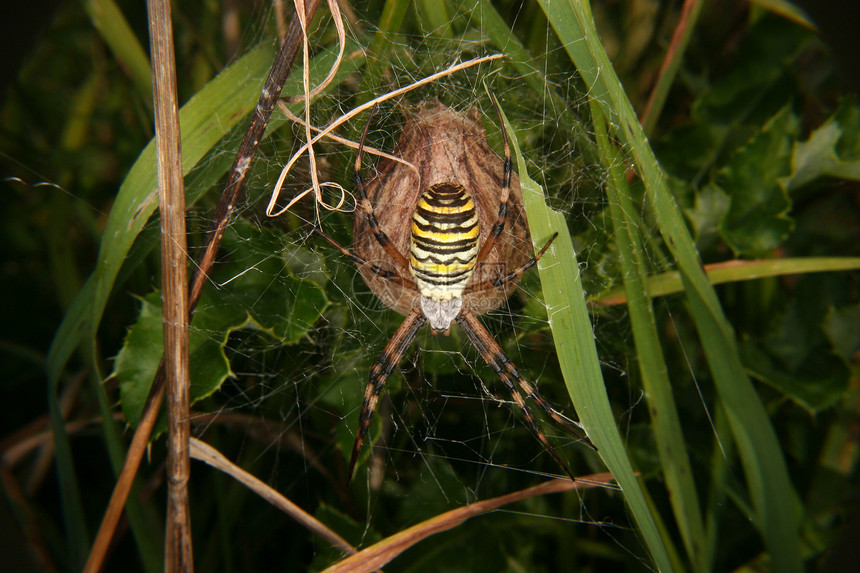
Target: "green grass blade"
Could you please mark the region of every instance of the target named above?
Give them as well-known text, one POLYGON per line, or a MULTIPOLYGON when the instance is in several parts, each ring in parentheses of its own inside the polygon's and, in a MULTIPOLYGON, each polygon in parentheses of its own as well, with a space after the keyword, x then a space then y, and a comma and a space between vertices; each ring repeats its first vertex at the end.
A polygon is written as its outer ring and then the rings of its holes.
POLYGON ((610 174, 606 187, 607 197, 621 269, 627 295, 627 302, 642 382, 648 404, 652 427, 663 471, 663 475, 678 526, 690 561, 696 571, 708 571, 711 559, 707 552, 708 548, 702 514, 678 412, 675 404, 648 289, 647 272, 648 267, 639 231, 637 211, 630 198, 629 191, 619 151, 609 143, 599 107, 593 106, 594 122, 598 145, 610 174))
POLYGON ((626 144, 633 156, 661 232, 680 269, 691 310, 721 400, 725 406, 731 429, 738 446, 755 512, 754 520, 768 547, 775 570, 799 573, 802 569, 799 551, 800 516, 798 499, 790 480, 777 438, 766 411, 740 362, 733 333, 713 289, 701 267, 697 251, 678 207, 668 189, 659 166, 629 101, 599 40, 588 3, 571 0, 560 1, 539 0, 548 19, 589 89, 589 95, 600 104, 603 112, 617 131, 613 134, 626 144))
POLYGON ((432 0, 420 0, 413 4, 415 11, 418 16, 419 23, 425 36, 440 38, 452 38, 452 22, 449 7, 446 1, 432 0))
MULTIPOLYGON (((70 445, 59 407, 58 395, 64 368, 73 353, 81 344, 90 355, 95 347, 95 334, 118 275, 135 241, 157 207, 156 170, 154 142, 150 142, 129 172, 121 186, 105 227, 97 267, 75 298, 56 333, 49 351, 47 363, 49 408, 57 450, 57 465, 65 522, 73 563, 81 564, 89 545, 70 445)), ((227 68, 194 96, 179 112, 183 137, 183 169, 186 174, 254 108, 274 54, 273 46, 265 45, 252 50, 227 68)), ((312 80, 321 80, 332 64, 336 51, 328 49, 313 60, 312 67, 312 80)), ((284 89, 285 93, 300 93, 301 75, 292 76, 284 89)), ((353 71, 360 61, 352 58, 342 65, 339 78, 353 71)), ((270 122, 269 133, 276 123, 283 119, 270 122)), ((220 164, 226 172, 229 164, 220 164)))
POLYGON ((684 54, 695 29, 701 11, 704 4, 704 0, 696 0, 691 3, 685 2, 681 17, 686 19, 681 39, 673 53, 666 55, 672 57, 659 75, 658 80, 652 91, 650 102, 650 112, 645 119, 643 127, 646 134, 652 134, 656 125, 681 65, 684 54))
POLYGON ((686 288, 690 306, 715 383, 743 464, 748 490, 755 512, 753 518, 767 545, 775 571, 802 571, 799 549, 800 502, 790 481, 782 452, 774 429, 760 399, 741 364, 733 338, 726 337, 717 318, 710 312, 710 308, 688 281, 686 275, 682 275, 686 288))
POLYGON ((57 388, 59 379, 56 384, 52 385, 49 394, 49 415, 53 431, 57 472, 63 512, 63 517, 70 568, 77 570, 82 569, 89 547, 89 534, 83 509, 83 505, 72 460, 71 448, 60 406, 57 388))
MULTIPOLYGON (((706 275, 713 285, 787 275, 796 275, 821 272, 847 271, 860 269, 860 257, 805 257, 747 261, 731 261, 721 264, 707 266, 706 275)), ((650 276, 647 281, 649 296, 656 297, 682 292, 683 286, 680 273, 676 270, 650 276)), ((601 294, 594 302, 600 305, 619 304, 625 300, 625 287, 615 287, 601 294)))
POLYGON ((542 188, 530 179, 512 127, 506 122, 506 127, 517 162, 520 181, 533 243, 536 249, 557 231, 560 235, 538 263, 545 303, 557 353, 567 388, 578 416, 604 462, 625 494, 625 498, 659 569, 663 571, 676 570, 656 519, 649 510, 643 491, 629 460, 616 425, 604 384, 596 349, 593 330, 586 305, 575 254, 564 216, 546 206, 542 188))
POLYGON ((152 74, 149 60, 144 49, 139 42, 119 7, 111 0, 87 0, 84 6, 94 26, 99 32, 102 38, 128 73, 139 92, 143 101, 152 101, 152 74))
MULTIPOLYGON (((546 99, 545 103, 551 115, 558 118, 564 128, 572 131, 576 145, 588 162, 597 162, 599 158, 594 143, 583 127, 584 123, 568 105, 557 91, 554 85, 536 65, 534 57, 522 43, 489 0, 479 0, 471 10, 472 17, 479 19, 481 29, 499 49, 509 56, 511 63, 522 79, 533 92, 546 99)), ((499 94, 499 99, 504 103, 503 94, 499 94)))
MULTIPOLYGON (((387 58, 396 45, 395 41, 411 4, 406 0, 386 0, 378 24, 378 29, 371 44, 370 52, 372 56, 369 60, 362 75, 362 89, 359 93, 359 103, 364 103, 379 94, 384 81, 384 70, 388 67, 387 58)), ((360 133, 359 128, 353 128, 353 133, 360 133)))

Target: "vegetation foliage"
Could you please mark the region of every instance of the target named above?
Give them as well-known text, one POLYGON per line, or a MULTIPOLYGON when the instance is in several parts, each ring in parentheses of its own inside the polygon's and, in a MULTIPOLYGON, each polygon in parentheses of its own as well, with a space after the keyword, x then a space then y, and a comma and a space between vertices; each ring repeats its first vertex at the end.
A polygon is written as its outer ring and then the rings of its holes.
MULTIPOLYGON (((549 494, 518 502, 426 539, 384 567, 385 571, 829 570, 839 565, 841 531, 856 514, 860 346, 860 102, 845 91, 827 44, 799 11, 784 3, 672 4, 462 0, 435 1, 377 0, 350 6, 347 54, 329 88, 315 100, 312 121, 321 126, 361 102, 474 56, 503 52, 507 58, 464 71, 382 106, 368 133, 371 145, 390 150, 408 106, 432 96, 461 111, 481 109, 491 144, 501 150, 501 137, 484 85, 498 96, 511 135, 534 242, 539 245, 555 230, 563 234, 504 309, 482 318, 525 376, 559 409, 582 421, 598 453, 551 429, 552 443, 578 475, 612 471, 619 487, 549 494), (665 49, 674 32, 685 40, 665 49)), ((0 512, 21 524, 27 552, 8 556, 22 570, 80 570, 110 495, 130 431, 137 423, 162 351, 157 205, 145 13, 137 3, 88 2, 59 8, 2 100, 3 246, 0 449, 5 497, 0 512)), ((312 233, 314 224, 349 246, 352 214, 324 211, 318 224, 310 201, 274 221, 262 212, 277 173, 305 135, 276 111, 191 327, 193 433, 358 546, 366 546, 454 508, 529 487, 562 472, 525 427, 490 370, 456 329, 447 338, 424 333, 391 380, 352 485, 344 476, 368 370, 403 317, 381 308, 348 259, 312 233)), ((268 3, 236 7, 205 3, 174 6, 192 266, 276 47, 276 19, 268 3), (237 36, 227 15, 244 23, 237 36)), ((191 503, 196 566, 203 571, 324 570, 343 556, 244 487, 201 463, 192 467, 191 503)), ((154 571, 162 568, 165 439, 155 437, 106 568, 154 571)), ((318 83, 334 61, 337 39, 327 11, 321 8, 311 29, 311 80, 318 83)), ((350 188, 354 151, 327 141, 319 146, 321 176, 350 188)), ((301 94, 301 74, 292 74, 282 95, 301 94)), ((310 174, 299 170, 287 189, 306 189, 310 174)), ((356 140, 367 114, 340 133, 356 140)))

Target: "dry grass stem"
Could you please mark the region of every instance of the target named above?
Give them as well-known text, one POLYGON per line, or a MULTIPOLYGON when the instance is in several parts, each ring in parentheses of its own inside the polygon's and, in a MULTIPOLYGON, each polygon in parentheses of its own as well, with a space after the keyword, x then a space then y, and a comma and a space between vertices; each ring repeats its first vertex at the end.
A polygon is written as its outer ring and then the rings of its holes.
MULTIPOLYGON (((298 51, 301 34, 299 22, 294 18, 287 33, 287 37, 273 64, 248 127, 240 145, 223 192, 190 288, 189 313, 193 312, 216 256, 224 231, 243 190, 249 167, 256 155, 257 147, 264 133, 272 111, 298 51)), ((126 455, 126 459, 114 489, 84 571, 90 573, 99 571, 143 456, 146 451, 164 396, 164 364, 162 360, 154 380, 141 417, 126 455)), ((319 0, 306 0, 306 12, 311 19, 319 4, 319 0)))
MULTIPOLYGON (((357 107, 336 119, 324 128, 318 129, 317 135, 311 138, 308 134, 308 141, 294 153, 283 169, 273 189, 266 213, 268 217, 277 217, 289 210, 297 201, 313 191, 316 198, 316 203, 328 209, 328 205, 322 201, 321 190, 317 187, 306 190, 290 201, 285 207, 277 209, 277 205, 284 182, 293 166, 304 153, 309 152, 312 146, 324 137, 328 137, 331 132, 356 116, 380 103, 396 97, 447 76, 476 65, 502 58, 504 54, 494 54, 469 60, 452 66, 422 79, 373 99, 357 107)), ((312 179, 316 178, 315 170, 312 168, 312 179)), ((310 128, 306 126, 306 133, 310 134, 310 128)))
POLYGON ((585 478, 578 478, 574 481, 567 479, 558 479, 547 481, 536 486, 494 498, 474 503, 443 513, 397 533, 357 553, 326 569, 324 573, 370 573, 384 566, 408 548, 434 535, 454 528, 474 517, 485 514, 511 503, 536 496, 567 491, 589 489, 595 487, 604 487, 614 480, 611 473, 592 474, 585 478))
POLYGON ((179 107, 170 0, 149 0, 148 7, 152 61, 156 143, 161 231, 162 309, 164 335, 164 359, 167 388, 168 440, 167 478, 168 488, 164 564, 167 573, 194 572, 188 485, 190 474, 190 460, 188 455, 190 394, 188 261, 185 216, 185 192, 182 165, 179 107))
POLYGON ((193 458, 203 462, 229 475, 298 522, 312 532, 330 543, 347 554, 354 554, 356 549, 336 533, 274 489, 257 478, 234 464, 216 449, 202 441, 192 438, 190 445, 190 453, 193 458))

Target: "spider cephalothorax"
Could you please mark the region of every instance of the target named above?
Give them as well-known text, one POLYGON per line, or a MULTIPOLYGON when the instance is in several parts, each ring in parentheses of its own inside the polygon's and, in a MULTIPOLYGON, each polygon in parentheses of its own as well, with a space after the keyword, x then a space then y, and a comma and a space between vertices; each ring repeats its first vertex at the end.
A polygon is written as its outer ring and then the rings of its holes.
POLYGON ((525 380, 476 316, 500 306, 514 289, 523 272, 533 266, 550 245, 554 235, 533 258, 518 181, 513 174, 507 136, 502 128, 505 151, 504 162, 488 147, 483 129, 474 117, 461 116, 438 102, 423 105, 406 124, 394 152, 418 171, 394 161, 382 162, 377 175, 366 185, 360 175, 361 153, 367 128, 364 133, 355 166, 355 184, 359 202, 354 224, 354 253, 325 237, 356 263, 365 281, 385 305, 407 316, 371 369, 349 467, 350 478, 384 383, 410 345, 420 327, 429 322, 433 332, 447 332, 455 320, 484 359, 509 390, 534 434, 570 476, 566 465, 549 444, 526 403, 528 398, 555 421, 572 433, 585 439, 571 424, 544 401, 529 382, 525 380))

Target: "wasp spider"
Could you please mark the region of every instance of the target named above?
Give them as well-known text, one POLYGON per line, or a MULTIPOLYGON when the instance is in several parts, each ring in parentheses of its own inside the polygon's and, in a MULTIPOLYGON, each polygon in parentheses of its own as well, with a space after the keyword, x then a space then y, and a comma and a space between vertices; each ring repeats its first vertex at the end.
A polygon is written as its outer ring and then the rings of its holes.
POLYGON ((533 258, 519 184, 513 173, 507 136, 502 125, 505 154, 504 162, 488 147, 482 126, 474 118, 457 114, 437 101, 426 104, 406 123, 395 153, 418 169, 419 175, 399 162, 382 162, 378 175, 366 185, 360 173, 362 151, 367 132, 365 127, 354 168, 354 181, 359 203, 354 222, 354 253, 323 236, 357 265, 365 281, 385 305, 407 316, 370 371, 347 475, 351 477, 383 386, 422 326, 428 321, 433 332, 447 332, 455 321, 512 395, 529 427, 550 454, 571 477, 570 471, 549 443, 526 403, 530 400, 565 429, 588 443, 579 431, 547 403, 517 369, 476 316, 500 306, 514 290, 523 272, 533 266, 554 240, 554 235, 533 258))

